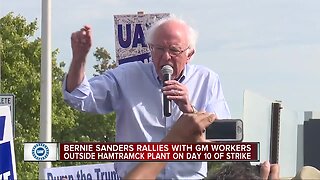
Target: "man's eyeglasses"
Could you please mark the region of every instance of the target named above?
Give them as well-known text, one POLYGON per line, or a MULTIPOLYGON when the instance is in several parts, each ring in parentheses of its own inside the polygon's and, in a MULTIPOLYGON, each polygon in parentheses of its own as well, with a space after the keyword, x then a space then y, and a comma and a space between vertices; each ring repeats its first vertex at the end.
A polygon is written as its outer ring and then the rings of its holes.
POLYGON ((151 51, 158 55, 162 55, 167 51, 171 57, 173 57, 177 56, 181 54, 190 48, 189 46, 186 48, 182 50, 178 47, 174 46, 169 46, 168 48, 161 46, 150 44, 149 45, 150 51, 151 51))

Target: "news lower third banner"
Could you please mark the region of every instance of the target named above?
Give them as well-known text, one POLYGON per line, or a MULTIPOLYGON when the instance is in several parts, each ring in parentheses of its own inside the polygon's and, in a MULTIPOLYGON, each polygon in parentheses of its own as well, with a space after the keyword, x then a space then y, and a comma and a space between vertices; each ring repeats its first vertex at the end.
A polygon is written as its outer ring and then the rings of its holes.
POLYGON ((239 143, 25 143, 24 156, 24 161, 178 161, 254 161, 259 161, 260 157, 259 153, 260 149, 258 142, 241 142, 239 143))

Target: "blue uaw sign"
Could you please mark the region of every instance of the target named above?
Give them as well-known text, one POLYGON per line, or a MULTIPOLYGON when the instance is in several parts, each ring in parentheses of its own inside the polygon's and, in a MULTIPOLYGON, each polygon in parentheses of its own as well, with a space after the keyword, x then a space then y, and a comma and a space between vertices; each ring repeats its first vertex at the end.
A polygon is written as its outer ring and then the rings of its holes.
POLYGON ((145 42, 145 33, 150 26, 155 22, 165 17, 169 17, 169 13, 160 13, 158 14, 146 14, 124 15, 114 15, 115 38, 116 58, 117 62, 119 65, 124 63, 136 61, 141 61, 147 63, 151 61, 149 48, 145 42))
POLYGON ((0 180, 6 179, 11 180, 17 179, 16 171, 16 167, 14 151, 13 136, 11 120, 11 116, 10 109, 8 106, 0 106, 0 180))
POLYGON ((11 114, 11 119, 13 131, 13 136, 14 138, 15 128, 15 98, 14 94, 0 94, 0 106, 9 106, 9 107, 11 114))

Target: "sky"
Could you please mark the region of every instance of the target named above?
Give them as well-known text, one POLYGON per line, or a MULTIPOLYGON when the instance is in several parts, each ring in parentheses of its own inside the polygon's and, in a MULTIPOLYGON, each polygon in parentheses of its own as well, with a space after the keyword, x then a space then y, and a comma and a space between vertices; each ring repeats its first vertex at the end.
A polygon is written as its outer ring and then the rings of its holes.
MULTIPOLYGON (((233 118, 243 118, 243 93, 247 89, 271 100, 280 100, 284 109, 299 113, 306 111, 320 111, 320 65, 319 61, 320 55, 320 1, 316 0, 204 0, 197 1, 185 0, 134 0, 86 0, 52 0, 52 50, 59 48, 58 61, 63 61, 67 63, 67 71, 71 57, 70 37, 72 32, 79 30, 84 24, 90 24, 93 29, 93 47, 88 57, 86 75, 92 76, 95 59, 92 53, 96 47, 105 47, 110 53, 112 58, 115 59, 114 26, 113 15, 132 14, 142 11, 146 14, 151 13, 171 13, 183 19, 195 28, 199 34, 196 51, 191 63, 203 65, 218 73, 221 81, 225 97, 228 103, 233 118)), ((35 35, 40 38, 41 14, 41 0, 0 0, 0 17, 12 11, 16 15, 22 15, 30 22, 37 19, 39 23, 39 30, 35 35)))

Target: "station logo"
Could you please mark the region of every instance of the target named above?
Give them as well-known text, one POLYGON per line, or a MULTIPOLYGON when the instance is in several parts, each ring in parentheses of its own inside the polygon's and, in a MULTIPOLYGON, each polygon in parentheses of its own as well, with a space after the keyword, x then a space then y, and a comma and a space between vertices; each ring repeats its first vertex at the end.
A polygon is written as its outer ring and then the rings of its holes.
POLYGON ((45 160, 49 155, 49 149, 47 145, 43 143, 38 143, 34 145, 32 149, 32 155, 36 160, 41 161, 45 160))

